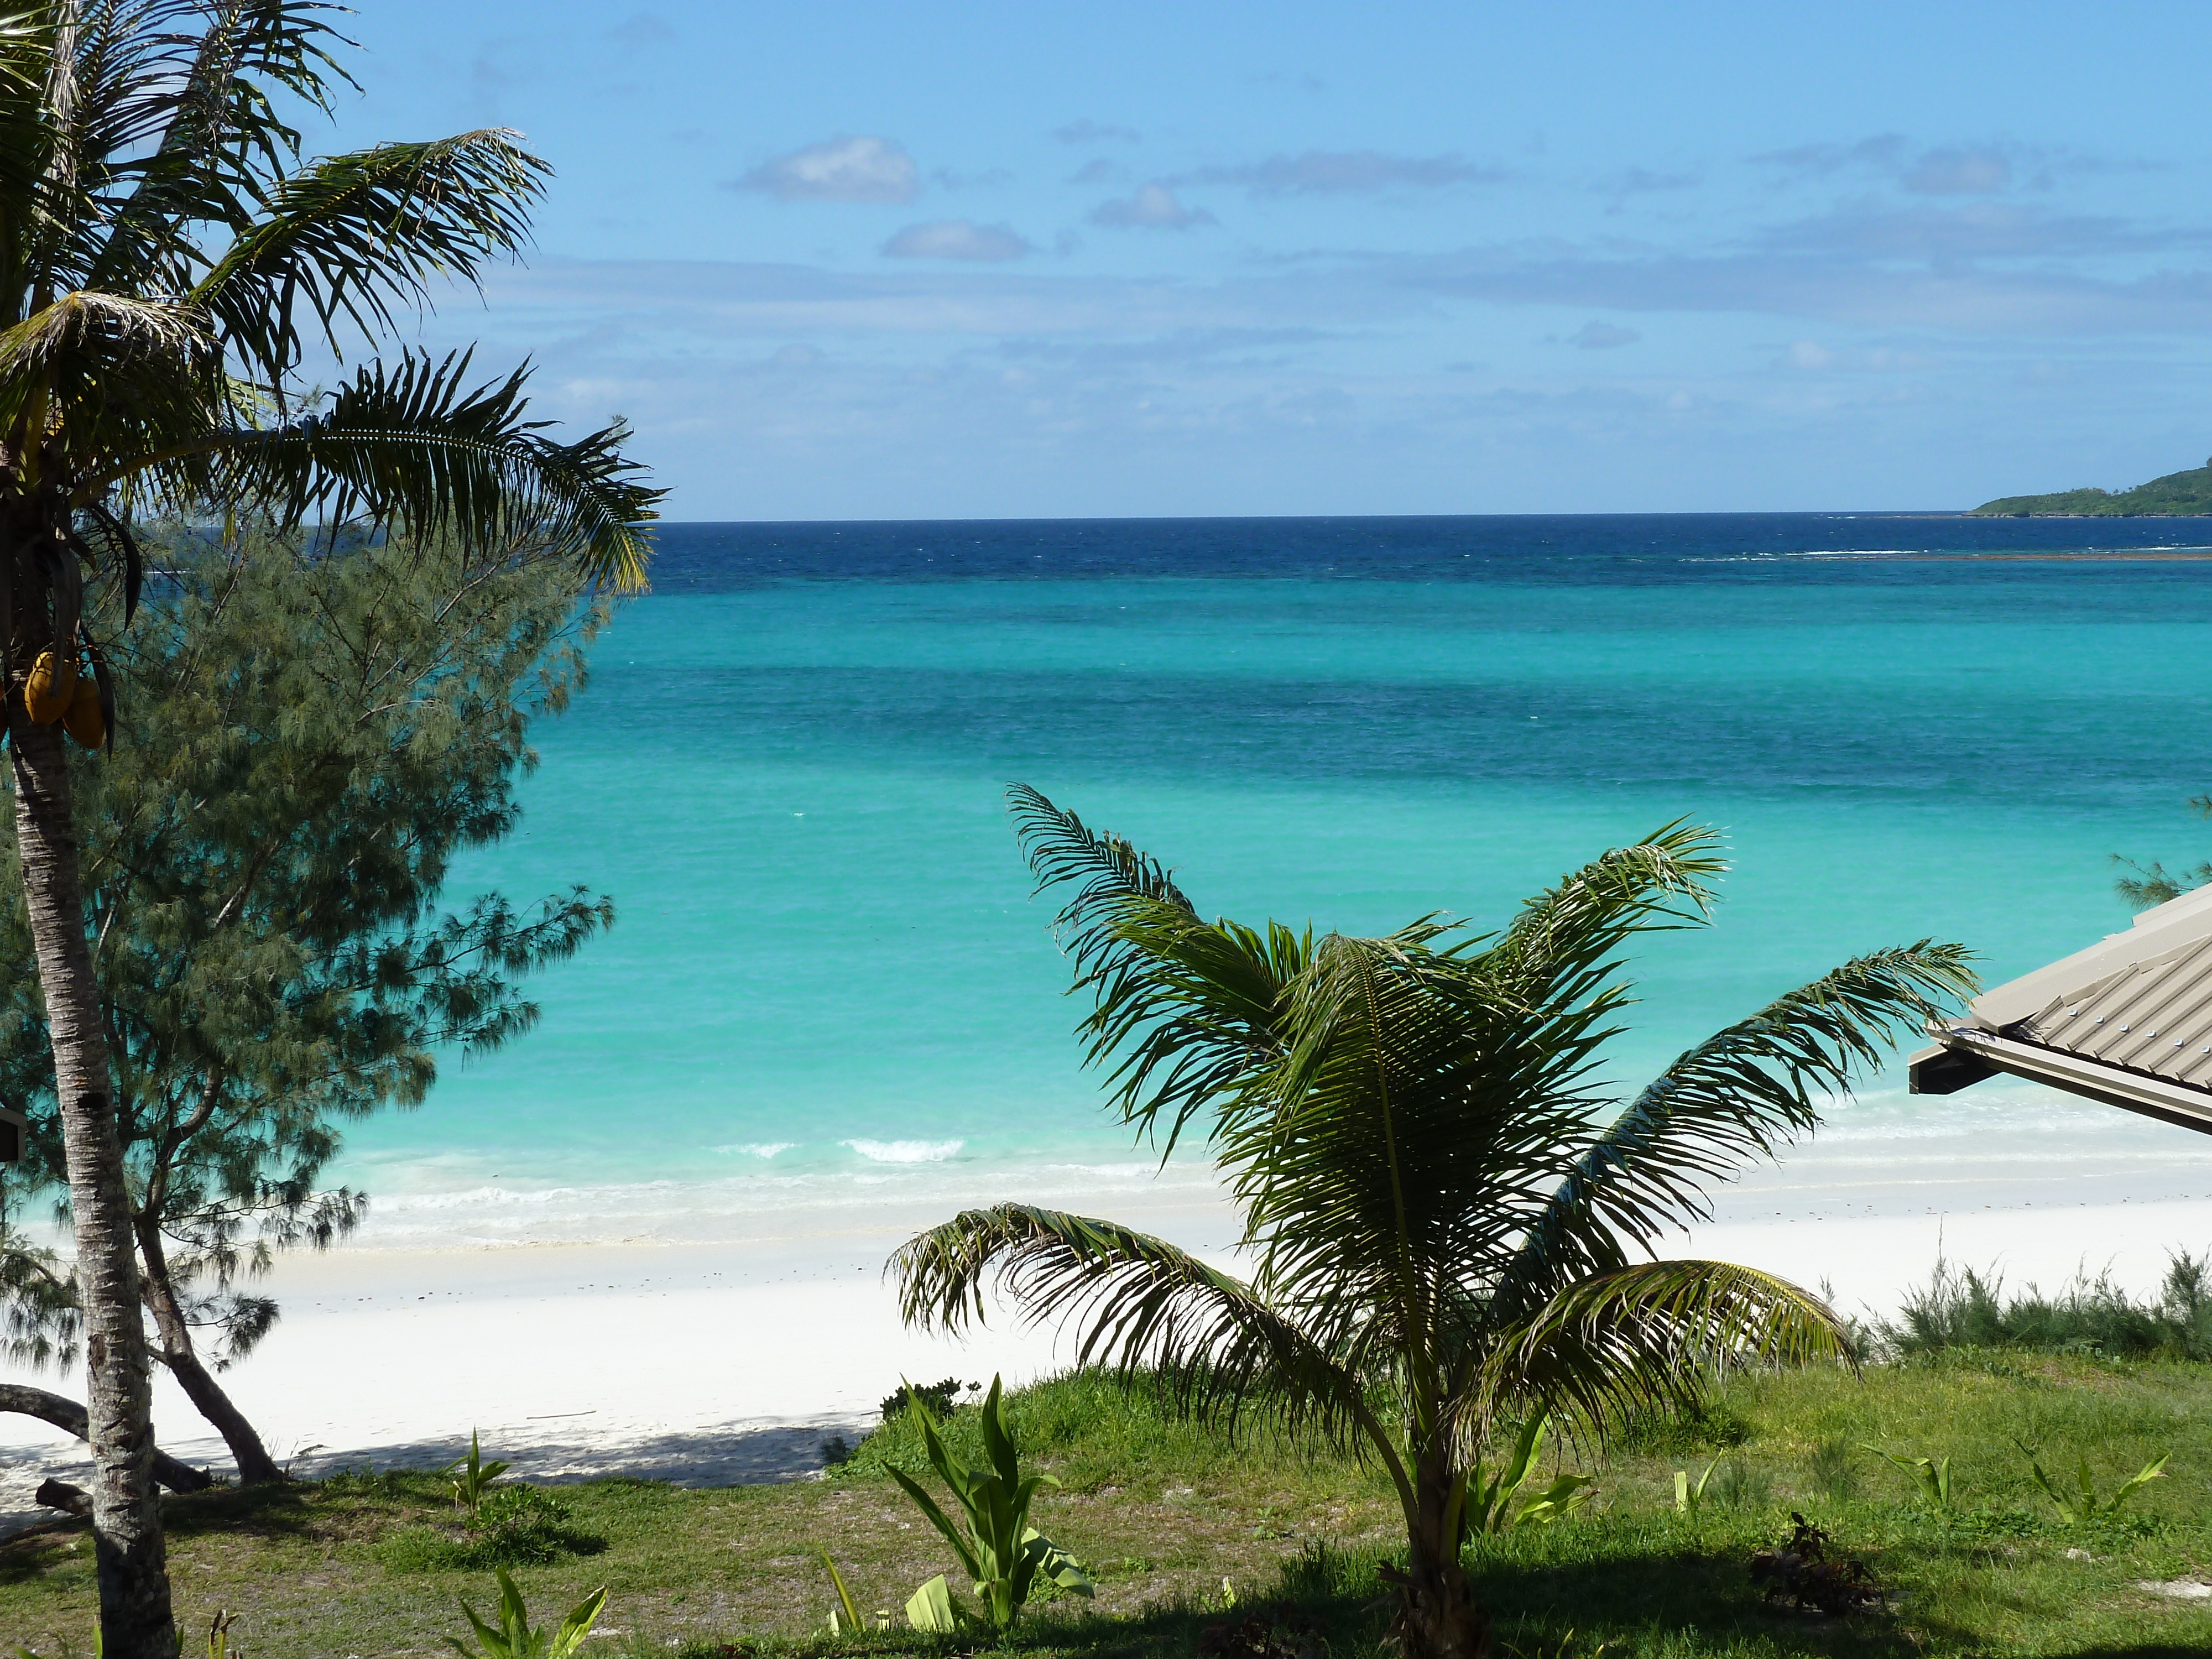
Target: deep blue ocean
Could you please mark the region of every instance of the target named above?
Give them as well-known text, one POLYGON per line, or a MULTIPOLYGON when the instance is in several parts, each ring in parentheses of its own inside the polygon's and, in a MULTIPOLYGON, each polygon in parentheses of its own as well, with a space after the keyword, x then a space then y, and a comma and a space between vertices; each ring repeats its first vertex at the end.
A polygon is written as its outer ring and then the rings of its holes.
MULTIPOLYGON (((1439 909, 1486 925, 1596 852, 1685 815, 1726 828, 1736 865, 1712 928, 1652 939, 1638 964, 1644 1000, 1613 1058, 1623 1086, 1710 1030, 1856 951, 1928 936, 1966 940, 2001 981, 2125 925, 2112 854, 2195 863, 2212 845, 2189 800, 2212 788, 2212 564, 2150 556, 2212 544, 2212 524, 2192 520, 1984 521, 1924 515, 1778 515, 666 526, 650 595, 626 605, 593 651, 592 685, 566 716, 540 723, 522 833, 456 868, 449 900, 496 887, 520 901, 582 882, 617 900, 616 929, 535 984, 543 1024, 504 1052, 447 1071, 424 1108, 357 1127, 342 1173, 377 1194, 382 1238, 707 1236, 738 1212, 1144 1180, 1150 1164, 1106 1118, 1070 1032, 1079 1012, 1005 822, 1002 789, 1021 779, 1167 860, 1202 910, 1369 933, 1439 909)), ((1902 1113, 1942 1112, 1885 1076, 1864 1093, 1902 1113)))

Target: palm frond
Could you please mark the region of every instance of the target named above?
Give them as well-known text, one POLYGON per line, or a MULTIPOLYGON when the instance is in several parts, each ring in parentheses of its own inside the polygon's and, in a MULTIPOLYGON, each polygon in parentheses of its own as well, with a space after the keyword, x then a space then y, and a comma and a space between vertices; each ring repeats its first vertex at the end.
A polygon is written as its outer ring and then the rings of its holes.
POLYGON ((103 454, 117 438, 196 424, 221 391, 221 350, 203 314, 188 307, 96 291, 79 290, 64 295, 33 315, 0 333, 0 429, 8 432, 17 452, 36 459, 58 415, 69 447, 103 454))
POLYGON ((1604 997, 1551 1009, 1526 1007, 1489 981, 1480 962, 1430 949, 1437 926, 1425 921, 1384 939, 1327 937, 1290 990, 1278 1028, 1284 1052, 1249 1091, 1255 1106, 1230 1115, 1219 1152, 1247 1215, 1248 1241, 1262 1248, 1258 1282, 1272 1303, 1298 1307, 1300 1322, 1333 1349, 1355 1340, 1403 1340, 1410 1356, 1432 1349, 1457 1319, 1455 1285, 1471 1291, 1493 1279, 1531 1214, 1565 1172, 1587 1102, 1577 1089, 1614 1005, 1604 997), (1405 1322, 1391 1335, 1358 1310, 1380 1308, 1405 1322))
POLYGON ((150 71, 112 99, 118 133, 131 135, 128 150, 109 161, 115 204, 106 218, 103 244, 89 264, 89 284, 130 290, 167 273, 181 293, 210 261, 192 227, 222 224, 234 236, 246 230, 266 201, 265 179, 281 175, 299 159, 301 137, 276 109, 279 96, 328 113, 332 87, 356 85, 331 50, 351 44, 325 20, 343 9, 317 0, 252 0, 210 8, 201 0, 165 0, 139 9, 138 23, 149 39, 150 71))
POLYGON ((891 1259, 903 1317, 909 1325, 955 1331, 985 1320, 988 1289, 1007 1296, 1028 1322, 1060 1322, 1079 1329, 1076 1363, 1154 1371, 1192 1408, 1234 1418, 1242 1406, 1267 1397, 1295 1421, 1343 1434, 1364 1408, 1358 1382, 1240 1281, 1165 1242, 1111 1222, 1030 1206, 1009 1204, 967 1212, 911 1239, 891 1259))
POLYGON ((1584 994, 1592 981, 1610 971, 1606 959, 1632 934, 1703 925, 1709 919, 1715 895, 1707 883, 1727 871, 1717 831, 1678 818, 1632 846, 1613 848, 1526 902, 1503 937, 1483 951, 1491 973, 1503 983, 1515 984, 1532 1000, 1552 1002, 1584 994))
POLYGON ((1054 931, 1067 943, 1080 973, 1114 942, 1103 930, 1120 917, 1124 902, 1139 897, 1166 904, 1195 918, 1196 911, 1173 880, 1173 872, 1122 837, 1088 828, 1074 812, 1060 808, 1033 787, 1016 781, 1006 787, 1008 810, 1021 850, 1036 880, 1036 895, 1072 882, 1080 884, 1054 921, 1054 931))
POLYGON ((1071 994, 1091 993, 1094 1006, 1078 1029, 1087 1042, 1086 1064, 1102 1065, 1126 1049, 1109 1075, 1111 1099, 1126 1119, 1154 1132, 1165 1121, 1164 1149, 1170 1153, 1191 1118, 1221 1099, 1274 1044, 1271 1027, 1285 983, 1304 967, 1311 939, 1275 924, 1264 934, 1229 921, 1203 922, 1164 866, 1121 837, 1093 830, 1027 785, 1015 784, 1007 792, 1017 834, 1042 892, 1067 883, 1079 885, 1055 918, 1054 929, 1075 964, 1071 994))
POLYGON ((1607 1427, 1641 1408, 1693 1407, 1717 1373, 1729 1365, 1774 1365, 1838 1358, 1855 1364, 1850 1337, 1835 1315, 1820 1298, 1777 1276, 1729 1263, 1692 1260, 1647 1262, 1595 1275, 1561 1290, 1523 1324, 1504 1333, 1483 1366, 1462 1431, 1478 1435, 1503 1402, 1519 1401, 1553 1412, 1573 1411, 1602 1437, 1607 1427))
POLYGON ((486 260, 518 251, 527 240, 529 208, 541 194, 550 168, 504 129, 483 129, 433 142, 392 144, 319 161, 276 185, 264 216, 246 228, 194 289, 191 298, 216 318, 229 344, 270 380, 281 380, 300 356, 294 307, 305 307, 333 355, 355 338, 375 339, 393 325, 396 309, 425 307, 437 279, 477 285, 486 260))
POLYGON ((1665 1226, 1710 1216, 1701 1182, 1729 1177, 1736 1168, 1817 1126, 1815 1093, 1847 1094, 1856 1071, 1878 1066, 1894 1035, 1939 1013, 1945 1000, 1969 996, 1978 983, 1963 946, 1923 940, 1853 959, 1685 1052, 1587 1147, 1529 1230, 1496 1302, 1500 1318, 1516 1319, 1565 1282, 1624 1262, 1621 1239, 1647 1249, 1665 1226))
POLYGON ((81 486, 81 500, 98 500, 123 479, 137 477, 182 506, 213 498, 260 504, 287 525, 317 517, 330 522, 361 514, 423 537, 454 534, 475 548, 497 548, 525 542, 575 558, 584 576, 624 592, 642 589, 650 550, 645 531, 664 492, 647 486, 620 449, 629 428, 618 422, 568 445, 545 435, 546 422, 525 419, 527 366, 500 382, 467 387, 468 354, 451 354, 441 362, 409 354, 396 366, 367 365, 320 410, 281 426, 234 428, 119 463, 81 486))

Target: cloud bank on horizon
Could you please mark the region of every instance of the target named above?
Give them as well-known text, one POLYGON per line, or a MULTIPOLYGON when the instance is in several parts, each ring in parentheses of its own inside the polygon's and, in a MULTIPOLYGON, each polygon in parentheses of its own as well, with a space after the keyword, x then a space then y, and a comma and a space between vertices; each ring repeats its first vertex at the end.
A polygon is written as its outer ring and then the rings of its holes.
POLYGON ((2212 222, 2196 90, 2212 60, 2212 12, 2149 3, 2094 32, 2056 11, 1870 5, 1826 19, 1723 5, 1688 21, 1598 5, 1489 17, 1435 4, 1358 17, 1322 6, 937 10, 853 3, 781 15, 667 0, 611 13, 566 0, 478 0, 467 10, 392 0, 357 21, 370 53, 332 145, 498 123, 520 128, 559 170, 531 262, 493 278, 488 310, 457 302, 425 321, 433 343, 476 337, 536 358, 541 401, 579 422, 626 413, 685 519, 1934 507, 2090 482, 2120 487, 2196 461, 2212 444, 2212 222))

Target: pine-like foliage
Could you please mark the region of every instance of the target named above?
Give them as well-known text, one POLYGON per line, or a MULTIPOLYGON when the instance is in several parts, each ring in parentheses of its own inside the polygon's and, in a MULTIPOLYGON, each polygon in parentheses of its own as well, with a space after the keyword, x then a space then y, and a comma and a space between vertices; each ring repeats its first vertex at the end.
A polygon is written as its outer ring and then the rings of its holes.
MULTIPOLYGON (((160 553, 168 573, 125 641, 123 666, 134 687, 113 757, 80 769, 78 805, 88 930, 95 939, 134 1205, 159 1219, 171 1273, 196 1322, 216 1327, 219 1362, 245 1353, 276 1316, 274 1304, 243 1288, 276 1248, 328 1243, 358 1221, 366 1196, 319 1185, 348 1121, 422 1100, 444 1054, 487 1051, 528 1030, 538 1014, 520 983, 534 968, 566 957, 612 918, 611 902, 576 888, 522 907, 495 892, 439 908, 451 860, 514 830, 532 718, 562 708, 585 675, 581 650, 604 613, 580 604, 580 576, 534 559, 486 570, 443 548, 373 544, 329 556, 286 537, 255 534, 218 544, 182 534, 160 553)), ((36 979, 20 975, 0 990, 0 1100, 31 1114, 30 1159, 10 1181, 19 1194, 66 1198, 43 1002, 36 979)), ((23 961, 29 951, 12 842, 0 850, 0 951, 23 961)), ((13 1303, 20 1326, 55 1300, 27 1260, 13 1303)), ((34 1357, 30 1331, 18 1329, 17 1352, 34 1357)))

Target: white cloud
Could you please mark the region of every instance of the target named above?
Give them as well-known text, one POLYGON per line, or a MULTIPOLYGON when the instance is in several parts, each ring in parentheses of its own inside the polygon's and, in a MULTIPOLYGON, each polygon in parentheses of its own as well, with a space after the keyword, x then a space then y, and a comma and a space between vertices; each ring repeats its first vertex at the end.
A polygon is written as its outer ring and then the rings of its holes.
POLYGON ((653 13, 640 11, 611 29, 608 33, 619 45, 632 49, 668 43, 678 38, 677 31, 664 20, 653 13))
POLYGON ((1086 118, 1075 121, 1054 130, 1052 136, 1064 143, 1075 144, 1115 141, 1134 143, 1141 141, 1141 135, 1136 131, 1125 125, 1099 123, 1086 118))
POLYGON ((1696 187, 1703 181, 1696 173, 1659 173, 1639 167, 1631 167, 1600 179, 1592 188, 1598 193, 1615 198, 1686 190, 1696 187))
POLYGON ((918 170, 911 157, 897 144, 883 137, 841 136, 773 158, 732 183, 730 188, 768 193, 782 201, 811 200, 872 204, 903 204, 914 201, 921 191, 918 170))
POLYGON ((1307 151, 1297 155, 1278 155, 1258 162, 1237 166, 1202 167, 1172 182, 1240 185, 1260 195, 1335 194, 1377 191, 1395 187, 1435 188, 1470 182, 1496 182, 1509 176, 1504 169, 1473 163, 1455 154, 1413 158, 1370 150, 1340 152, 1307 151))
POLYGON ((880 252, 887 257, 933 258, 970 262, 1001 262, 1020 258, 1033 251, 1030 244, 1004 224, 981 226, 966 219, 923 222, 904 228, 884 245, 880 252))
POLYGON ((1995 195, 2021 185, 2033 190, 2051 190, 2058 175, 2142 171, 2143 164, 2086 155, 2069 149, 2002 141, 1916 149, 1902 134, 1885 133, 1850 143, 1813 143, 1756 155, 1750 160, 1800 179, 1818 179, 1840 174, 1869 174, 1882 178, 1907 193, 1936 196, 1995 195))
POLYGON ((2005 155, 1993 149, 1942 149, 1925 152, 1900 175, 1899 182, 1904 189, 1916 193, 1935 195, 1987 194, 2002 191, 2012 181, 2012 163, 2005 155))
POLYGON ((1642 338, 1640 332, 1634 329, 1593 319, 1566 338, 1565 343, 1583 349, 1607 349, 1635 343, 1642 338))
POLYGON ((1194 226, 1218 223, 1207 210, 1186 208, 1165 185, 1148 182, 1129 198, 1112 199, 1100 204, 1089 216, 1091 222, 1104 227, 1184 229, 1194 226))

